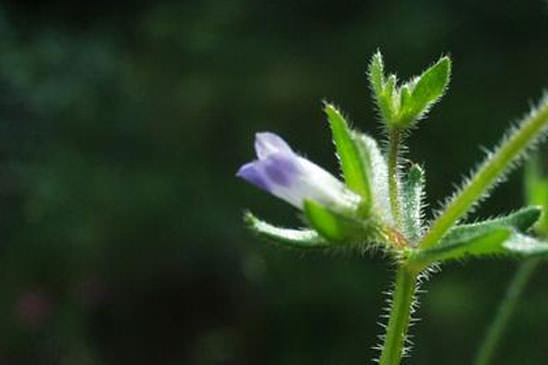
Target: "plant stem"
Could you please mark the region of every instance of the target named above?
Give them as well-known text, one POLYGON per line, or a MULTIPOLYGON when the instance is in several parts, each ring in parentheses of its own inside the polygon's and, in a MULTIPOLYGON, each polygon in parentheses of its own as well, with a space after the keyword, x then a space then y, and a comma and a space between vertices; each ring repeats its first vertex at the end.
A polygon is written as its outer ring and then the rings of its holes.
POLYGON ((522 263, 516 272, 510 284, 507 289, 505 296, 498 309, 497 313, 484 338, 479 350, 475 361, 475 365, 486 365, 490 364, 497 345, 500 341, 501 337, 507 326, 510 318, 514 311, 519 298, 523 292, 532 274, 540 262, 540 258, 532 258, 522 263))
POLYGON ((427 233, 419 244, 420 248, 428 248, 438 243, 442 237, 453 225, 460 218, 461 218, 484 193, 509 166, 543 131, 548 123, 548 97, 535 113, 533 113, 521 123, 520 127, 511 134, 509 138, 505 139, 493 155, 488 157, 466 185, 451 201, 445 208, 443 212, 434 222, 427 233))
POLYGON ((401 141, 401 131, 392 127, 389 133, 388 167, 389 198, 392 212, 397 227, 401 227, 399 192, 399 180, 398 167, 399 149, 401 141))
POLYGON ((396 278, 396 282, 392 300, 392 306, 386 334, 379 363, 381 365, 399 365, 404 351, 404 343, 409 325, 412 306, 417 282, 417 275, 404 266, 401 266, 398 270, 396 278))

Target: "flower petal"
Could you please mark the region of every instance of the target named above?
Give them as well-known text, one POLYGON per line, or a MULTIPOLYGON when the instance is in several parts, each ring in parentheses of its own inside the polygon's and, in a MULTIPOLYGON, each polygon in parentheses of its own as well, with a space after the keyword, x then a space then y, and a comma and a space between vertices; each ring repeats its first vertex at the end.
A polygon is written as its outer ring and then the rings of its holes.
POLYGON ((357 205, 360 201, 360 196, 350 190, 339 180, 321 167, 306 159, 299 156, 300 165, 302 168, 302 176, 304 176, 301 189, 306 191, 304 199, 313 200, 324 205, 329 206, 337 205, 343 207, 351 208, 357 205))
POLYGON ((267 181, 263 173, 260 164, 259 166, 259 161, 253 161, 255 162, 248 163, 242 166, 237 172, 236 176, 244 179, 245 180, 262 189, 271 192, 271 185, 267 181))
POLYGON ((260 161, 268 178, 269 182, 275 185, 282 186, 287 188, 291 187, 302 173, 302 169, 299 164, 299 160, 297 156, 293 154, 283 153, 273 153, 266 158, 260 161))
POLYGON ((349 190, 341 181, 319 166, 293 152, 284 140, 271 132, 256 133, 255 148, 259 159, 241 167, 236 175, 251 183, 298 208, 303 209, 304 200, 310 200, 329 207, 336 207, 346 210, 352 210, 356 208, 360 200, 360 196, 349 190))
POLYGON ((282 138, 275 134, 270 132, 261 132, 255 134, 255 147, 256 153, 259 159, 263 159, 274 153, 281 152, 290 153, 294 153, 290 147, 282 138))

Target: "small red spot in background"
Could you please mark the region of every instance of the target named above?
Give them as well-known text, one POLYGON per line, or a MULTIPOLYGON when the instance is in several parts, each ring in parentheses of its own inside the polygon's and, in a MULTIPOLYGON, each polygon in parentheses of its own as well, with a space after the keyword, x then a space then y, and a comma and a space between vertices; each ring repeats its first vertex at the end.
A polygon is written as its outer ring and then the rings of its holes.
POLYGON ((29 329, 37 329, 47 318, 51 311, 51 300, 48 294, 41 290, 30 290, 25 292, 18 297, 15 304, 15 314, 20 324, 29 329))

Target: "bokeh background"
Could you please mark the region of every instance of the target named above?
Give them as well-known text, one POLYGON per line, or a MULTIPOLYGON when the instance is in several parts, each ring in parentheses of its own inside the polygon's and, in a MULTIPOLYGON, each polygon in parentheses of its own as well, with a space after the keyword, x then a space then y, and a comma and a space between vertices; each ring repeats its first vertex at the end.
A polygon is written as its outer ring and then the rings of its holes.
MULTIPOLYGON (((483 155, 480 146, 493 146, 511 121, 524 114, 548 84, 548 5, 541 1, 353 1, 311 0, 98 1, 94 2, 13 0, 0 3, 0 364, 232 364, 366 364, 374 357, 379 316, 394 273, 382 258, 298 252, 277 248, 256 240, 243 226, 240 215, 246 208, 279 225, 299 225, 298 211, 235 178, 238 165, 253 158, 252 142, 255 131, 270 130, 280 134, 311 159, 334 172, 338 170, 320 103, 323 98, 335 102, 351 117, 356 127, 382 138, 364 75, 367 59, 380 47, 390 70, 407 79, 447 52, 454 58, 454 73, 449 93, 408 141, 411 151, 408 158, 426 165, 428 201, 433 208, 483 155)), ((468 364, 517 263, 492 260, 449 265, 427 285, 418 316, 423 320, 413 329, 415 350, 409 364, 468 364)), ((527 290, 498 355, 497 364, 541 364, 548 363, 548 269, 539 270, 527 290)), ((493 215, 523 205, 520 169, 477 211, 477 216, 493 215)))

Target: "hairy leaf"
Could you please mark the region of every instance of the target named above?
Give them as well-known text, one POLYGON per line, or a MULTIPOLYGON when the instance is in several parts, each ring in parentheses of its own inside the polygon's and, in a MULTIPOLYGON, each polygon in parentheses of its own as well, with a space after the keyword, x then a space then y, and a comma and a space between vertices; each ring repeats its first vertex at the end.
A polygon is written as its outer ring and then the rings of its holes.
POLYGON ((462 236, 466 236, 486 232, 498 227, 505 227, 512 228, 520 232, 527 232, 537 221, 541 215, 543 209, 535 205, 529 207, 523 208, 509 215, 476 223, 459 225, 452 228, 442 240, 440 244, 444 244, 444 241, 457 240, 462 236))
POLYGON ((503 246, 509 253, 526 257, 535 256, 539 256, 548 257, 548 243, 540 240, 536 238, 518 233, 514 233, 510 238, 504 242, 503 246))
POLYGON ((415 84, 408 102, 406 105, 402 105, 402 113, 404 118, 416 119, 426 112, 429 106, 436 102, 443 94, 449 82, 451 69, 451 60, 447 57, 442 57, 438 62, 426 70, 413 82, 415 84))
POLYGON ((280 228, 263 221, 256 217, 250 212, 246 212, 243 219, 250 229, 252 231, 261 238, 285 246, 299 248, 319 248, 328 247, 329 243, 321 237, 319 235, 316 231, 309 229, 292 229, 280 228))
POLYGON ((385 79, 383 59, 381 54, 378 50, 373 56, 369 64, 368 75, 373 95, 381 116, 385 123, 390 124, 392 123, 397 111, 394 102, 394 97, 396 93, 396 75, 391 75, 385 79))
MULTIPOLYGON (((525 170, 525 185, 526 199, 529 204, 539 205, 544 207, 548 206, 548 180, 542 173, 538 155, 535 154, 533 157, 528 160, 525 170)), ((544 236, 548 236, 548 214, 544 213, 536 224, 535 229, 538 233, 544 236)))
POLYGON ((416 242, 420 237, 422 229, 422 206, 421 208, 424 191, 424 184, 425 182, 423 169, 418 165, 414 164, 409 170, 405 178, 402 188, 403 216, 402 222, 406 236, 412 242, 416 242))
POLYGON ((369 67, 368 74, 371 86, 374 92, 377 96, 381 94, 384 87, 384 67, 383 63, 382 54, 378 50, 373 56, 370 62, 369 67))
POLYGON ((494 226, 487 226, 479 232, 467 232, 449 239, 445 239, 442 243, 431 248, 425 249, 420 249, 409 252, 409 259, 412 265, 425 266, 437 261, 441 261, 456 260, 471 257, 494 256, 510 256, 519 257, 542 256, 548 257, 548 243, 530 236, 525 235, 511 228, 492 225, 494 226))
POLYGON ((385 122, 389 124, 395 124, 394 120, 398 111, 398 106, 396 103, 396 98, 398 93, 396 87, 397 80, 396 75, 393 74, 388 77, 383 90, 379 97, 379 101, 378 102, 384 117, 385 122))
POLYGON ((382 218, 385 223, 392 224, 393 219, 390 207, 388 188, 388 169, 386 161, 380 150, 376 141, 371 137, 365 134, 354 132, 353 137, 359 150, 362 161, 367 161, 371 175, 370 175, 372 207, 373 211, 382 218))
POLYGON ((326 104, 325 109, 332 132, 334 144, 335 144, 345 181, 348 187, 356 192, 363 198, 362 202, 365 211, 370 206, 371 202, 370 163, 369 159, 364 159, 360 153, 359 148, 352 136, 352 132, 349 128, 348 124, 340 112, 332 104, 326 104))
POLYGON ((443 94, 449 82, 451 70, 451 60, 447 57, 443 57, 436 63, 425 71, 419 76, 414 78, 398 87, 397 82, 397 78, 393 74, 386 78, 384 74, 384 66, 381 54, 378 51, 372 58, 369 65, 369 79, 379 111, 384 122, 389 128, 406 129, 412 126, 415 122, 426 114, 429 109, 443 94))
POLYGON ((446 240, 433 248, 427 249, 419 249, 412 251, 409 255, 410 262, 414 265, 419 265, 426 266, 434 262, 439 261, 456 260, 471 257, 495 255, 508 253, 504 246, 504 242, 510 238, 513 233, 511 229, 498 227, 494 227, 485 231, 479 233, 462 235, 450 240, 446 240))
POLYGON ((466 179, 461 188, 449 198, 442 212, 438 215, 421 241, 420 246, 426 248, 436 245, 454 225, 463 216, 480 203, 501 179, 506 174, 520 162, 527 150, 535 147, 541 139, 545 137, 548 132, 548 97, 545 97, 536 109, 532 110, 528 116, 524 118, 518 127, 512 129, 503 140, 499 147, 485 158, 484 162, 479 166, 469 179, 466 179))

